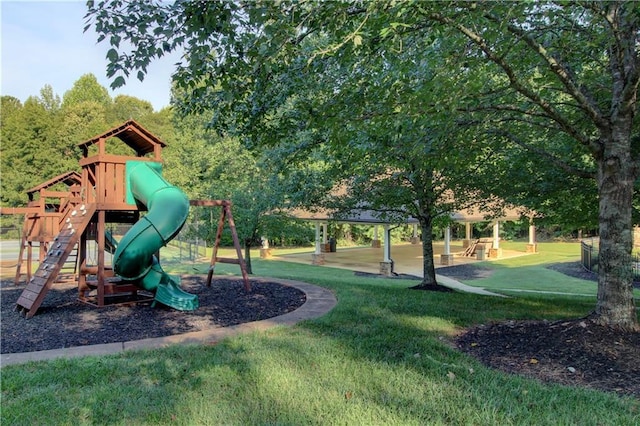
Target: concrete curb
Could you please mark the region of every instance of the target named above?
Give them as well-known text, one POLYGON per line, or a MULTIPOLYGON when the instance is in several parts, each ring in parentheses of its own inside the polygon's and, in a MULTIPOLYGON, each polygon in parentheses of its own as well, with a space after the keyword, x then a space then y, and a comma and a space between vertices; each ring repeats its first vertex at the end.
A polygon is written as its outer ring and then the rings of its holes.
POLYGON ((275 317, 259 321, 176 335, 132 341, 74 347, 25 353, 0 354, 0 368, 9 365, 25 363, 31 361, 37 361, 88 356, 109 355, 131 350, 158 348, 176 344, 200 344, 216 342, 224 338, 242 333, 259 330, 263 330, 278 325, 293 325, 301 321, 321 317, 333 309, 338 302, 331 290, 298 281, 282 279, 252 277, 252 281, 269 281, 297 288, 306 294, 306 301, 302 306, 294 311, 275 317))

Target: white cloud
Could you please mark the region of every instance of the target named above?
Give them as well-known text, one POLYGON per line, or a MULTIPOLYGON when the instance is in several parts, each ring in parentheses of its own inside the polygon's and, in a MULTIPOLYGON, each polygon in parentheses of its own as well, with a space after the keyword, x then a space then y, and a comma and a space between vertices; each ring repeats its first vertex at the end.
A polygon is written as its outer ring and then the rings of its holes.
POLYGON ((6 1, 2 0, 0 4, 1 22, 1 94, 13 96, 23 101, 30 96, 38 96, 42 88, 47 84, 51 85, 54 92, 62 97, 83 74, 92 73, 111 95, 126 94, 151 102, 156 110, 169 105, 171 81, 171 74, 178 59, 178 55, 169 56, 155 62, 149 67, 147 75, 142 83, 132 74, 125 86, 114 92, 109 87, 110 81, 106 76, 106 53, 109 47, 106 43, 96 44, 97 36, 92 32, 83 33, 85 9, 85 3, 77 1, 31 2, 6 1))

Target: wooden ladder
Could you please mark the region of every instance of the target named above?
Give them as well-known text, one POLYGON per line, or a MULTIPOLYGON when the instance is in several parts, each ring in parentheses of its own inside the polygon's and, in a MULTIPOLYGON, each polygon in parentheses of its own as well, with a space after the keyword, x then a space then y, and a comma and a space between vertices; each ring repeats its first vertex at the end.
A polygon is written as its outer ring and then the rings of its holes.
POLYGON ((16 303, 16 309, 24 314, 27 319, 33 317, 40 306, 48 291, 56 280, 60 271, 70 254, 74 249, 84 231, 93 218, 96 208, 95 204, 78 206, 67 211, 63 229, 54 239, 45 258, 29 281, 16 303))
MULTIPOLYGON (((23 225, 20 246, 18 260, 14 282, 17 287, 23 275, 25 275, 27 282, 31 277, 31 264, 33 252, 33 245, 29 238, 32 233, 33 228, 37 225, 37 216, 32 213, 26 213, 23 225), (23 264, 26 264, 26 272, 22 272, 22 268, 23 264)), ((45 250, 44 245, 40 243, 38 250, 45 250)))

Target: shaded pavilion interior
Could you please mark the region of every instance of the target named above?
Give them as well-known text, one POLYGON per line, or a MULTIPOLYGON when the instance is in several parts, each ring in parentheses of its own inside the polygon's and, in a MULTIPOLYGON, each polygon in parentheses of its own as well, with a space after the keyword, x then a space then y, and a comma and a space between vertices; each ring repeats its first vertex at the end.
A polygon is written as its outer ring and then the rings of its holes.
MULTIPOLYGON (((348 215, 335 215, 328 211, 313 212, 306 210, 293 210, 290 215, 299 220, 313 223, 315 227, 315 249, 313 253, 308 253, 286 256, 287 260, 318 265, 334 266, 391 276, 398 273, 422 276, 422 246, 419 234, 419 225, 417 219, 411 218, 403 222, 391 222, 380 219, 371 210, 354 210, 348 215), (374 237, 369 248, 343 248, 332 250, 328 232, 329 223, 374 226, 374 237), (413 234, 409 243, 391 246, 391 233, 400 225, 408 225, 413 227, 413 234)), ((434 243, 434 262, 437 267, 473 262, 487 258, 494 259, 513 256, 515 254, 505 252, 500 246, 500 227, 502 222, 521 220, 524 215, 522 210, 517 208, 506 208, 500 216, 489 219, 489 212, 477 208, 457 211, 450 216, 453 221, 465 225, 465 238, 461 240, 452 240, 450 227, 445 228, 443 243, 434 243), (488 221, 492 222, 492 238, 472 239, 472 224, 488 221)), ((528 244, 525 252, 534 254, 537 250, 535 227, 530 220, 528 244)), ((261 250, 261 257, 272 257, 267 238, 261 250)))

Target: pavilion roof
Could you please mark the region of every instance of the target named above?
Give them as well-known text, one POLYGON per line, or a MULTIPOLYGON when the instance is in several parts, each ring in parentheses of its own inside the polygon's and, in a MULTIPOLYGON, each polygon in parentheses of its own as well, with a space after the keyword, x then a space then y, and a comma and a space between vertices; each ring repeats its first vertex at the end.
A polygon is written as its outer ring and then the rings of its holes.
MULTIPOLYGON (((381 219, 378 213, 374 211, 365 209, 354 209, 346 213, 337 213, 334 211, 326 209, 308 210, 299 208, 287 211, 288 215, 301 220, 321 222, 332 221, 344 223, 380 225, 389 224, 396 224, 400 222, 397 221, 381 219)), ((488 208, 483 209, 475 207, 461 210, 453 212, 450 216, 455 222, 480 222, 493 219, 514 221, 520 219, 524 216, 528 216, 527 212, 524 208, 512 207, 508 207, 498 211, 488 208)), ((418 223, 417 219, 410 217, 400 223, 418 223)))

